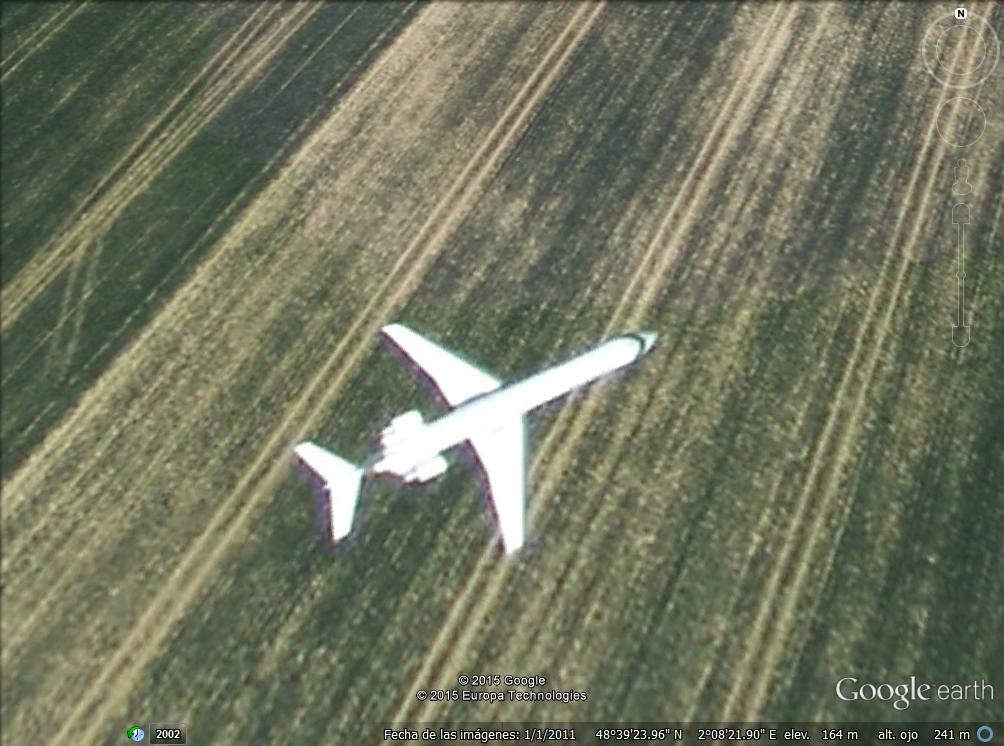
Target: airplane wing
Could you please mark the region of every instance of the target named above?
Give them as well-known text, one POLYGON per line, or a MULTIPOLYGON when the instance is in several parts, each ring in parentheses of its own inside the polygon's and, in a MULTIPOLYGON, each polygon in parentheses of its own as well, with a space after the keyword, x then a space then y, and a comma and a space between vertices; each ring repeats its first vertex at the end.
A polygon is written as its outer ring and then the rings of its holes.
POLYGON ((499 380, 400 324, 392 324, 381 329, 384 336, 421 371, 445 401, 452 407, 481 394, 497 389, 502 384, 499 380))
POLYGON ((521 547, 524 538, 525 484, 525 425, 522 417, 518 417, 501 428, 472 437, 469 441, 488 481, 489 499, 495 512, 506 553, 512 553, 521 547))

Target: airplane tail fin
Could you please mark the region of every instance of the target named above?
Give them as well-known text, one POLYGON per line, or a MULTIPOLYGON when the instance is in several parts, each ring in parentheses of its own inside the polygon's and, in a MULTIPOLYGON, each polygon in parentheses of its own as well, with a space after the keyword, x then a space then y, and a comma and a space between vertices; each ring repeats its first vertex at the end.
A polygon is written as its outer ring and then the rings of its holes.
POLYGON ((301 466, 306 469, 309 475, 325 491, 332 540, 336 542, 342 539, 351 532, 355 512, 360 493, 363 469, 310 442, 299 443, 293 450, 301 466))

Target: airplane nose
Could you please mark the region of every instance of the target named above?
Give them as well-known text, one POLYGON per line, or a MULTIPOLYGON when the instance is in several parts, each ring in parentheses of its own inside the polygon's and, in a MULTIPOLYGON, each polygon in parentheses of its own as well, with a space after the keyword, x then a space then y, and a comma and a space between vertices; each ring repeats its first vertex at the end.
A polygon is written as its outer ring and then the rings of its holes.
POLYGON ((658 333, 643 331, 636 335, 641 338, 643 342, 643 354, 648 352, 654 345, 658 337, 658 333))

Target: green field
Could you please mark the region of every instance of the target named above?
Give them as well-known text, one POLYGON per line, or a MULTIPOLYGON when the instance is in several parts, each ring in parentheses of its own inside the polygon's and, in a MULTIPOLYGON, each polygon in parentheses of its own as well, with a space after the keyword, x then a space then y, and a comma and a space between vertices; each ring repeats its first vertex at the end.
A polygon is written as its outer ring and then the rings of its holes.
MULTIPOLYGON (((383 724, 464 721, 1002 720, 1004 705, 1004 267, 1004 68, 965 91, 941 86, 925 69, 920 51, 925 30, 950 8, 922 3, 553 3, 18 3, 2 4, 2 557, 2 718, 7 742, 117 743, 131 723, 187 722, 190 743, 380 743, 383 724), (527 546, 512 559, 499 555, 472 472, 461 457, 441 481, 413 491, 378 481, 367 488, 361 530, 335 553, 318 541, 311 491, 290 468, 289 447, 305 436, 359 461, 375 433, 406 408, 436 414, 435 400, 376 339, 381 325, 400 320, 506 378, 517 378, 625 330, 654 329, 661 339, 643 365, 532 417, 527 546), (544 675, 553 689, 586 691, 586 702, 418 702, 416 691, 454 688, 460 674, 544 675), (991 682, 997 700, 916 703, 908 711, 836 698, 837 679, 898 683, 912 676, 935 683, 991 682), (965 301, 973 343, 953 346, 957 283, 952 186, 959 157, 971 164, 965 301), (987 116, 982 137, 961 149, 938 133, 978 129, 960 95, 978 101, 987 116)), ((981 49, 947 42, 937 48, 948 69, 972 69, 981 49)), ((979 2, 966 6, 1004 36, 1004 5, 979 2)))

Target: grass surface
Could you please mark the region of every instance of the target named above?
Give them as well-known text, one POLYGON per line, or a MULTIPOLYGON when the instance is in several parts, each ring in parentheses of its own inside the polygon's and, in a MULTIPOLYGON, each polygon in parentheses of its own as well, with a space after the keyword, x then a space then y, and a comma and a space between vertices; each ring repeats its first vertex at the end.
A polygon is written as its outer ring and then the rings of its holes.
MULTIPOLYGON (((209 743, 379 742, 380 723, 455 720, 974 720, 994 717, 994 702, 919 703, 904 714, 881 704, 842 704, 832 692, 837 678, 1004 683, 1001 534, 1004 524, 1002 400, 1004 133, 1002 86, 967 88, 989 114, 984 136, 967 150, 973 185, 966 280, 974 343, 961 350, 950 344, 956 288, 951 186, 959 151, 937 136, 935 112, 963 113, 920 63, 920 39, 940 10, 923 4, 282 4, 3 4, 3 51, 3 716, 7 738, 24 741, 45 726, 80 743, 115 742, 132 721, 186 721, 193 741, 209 743), (498 556, 471 473, 462 459, 440 482, 412 492, 379 482, 368 487, 361 531, 335 554, 317 542, 309 491, 288 469, 288 447, 304 435, 361 460, 371 433, 408 407, 432 414, 436 406, 398 361, 374 345, 380 325, 403 321, 508 379, 524 375, 622 330, 654 328, 661 340, 642 366, 543 412, 531 422, 529 542, 515 559, 498 556), (586 703, 419 703, 415 691, 451 688, 462 673, 544 675, 554 688, 587 691, 586 703)), ((946 64, 967 65, 972 48, 945 48, 946 64)), ((1000 6, 971 6, 1004 33, 1000 6)))

